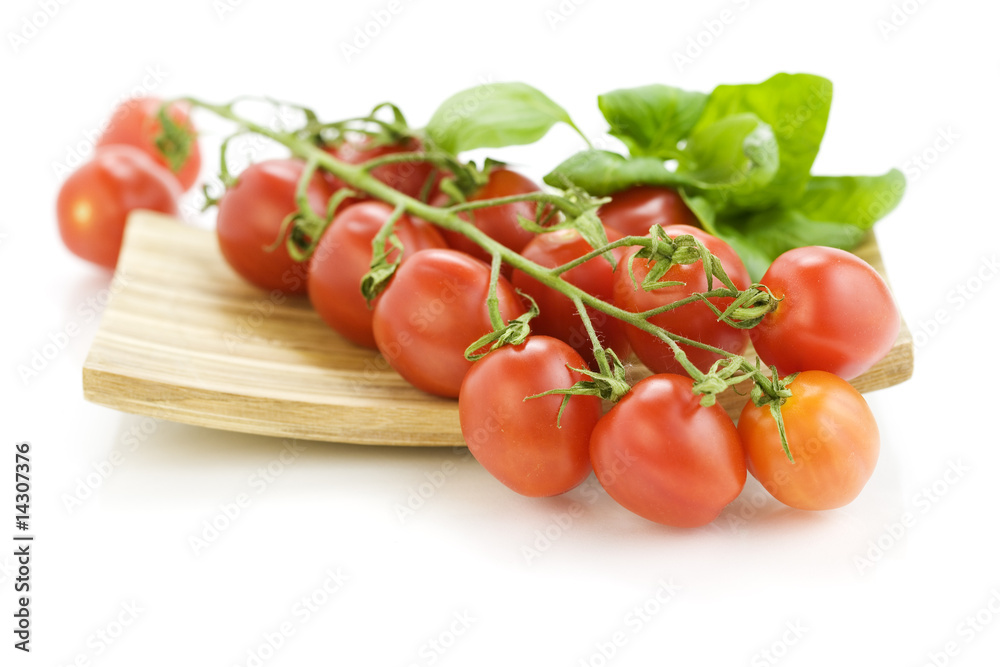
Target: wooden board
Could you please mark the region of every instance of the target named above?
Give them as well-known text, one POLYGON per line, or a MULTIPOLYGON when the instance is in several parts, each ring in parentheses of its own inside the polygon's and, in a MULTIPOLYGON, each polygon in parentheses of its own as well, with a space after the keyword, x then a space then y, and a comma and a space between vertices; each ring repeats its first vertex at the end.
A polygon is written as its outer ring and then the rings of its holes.
MULTIPOLYGON (((272 436, 364 444, 435 446, 462 445, 456 401, 429 396, 409 386, 375 352, 352 345, 330 330, 316 315, 305 298, 273 295, 248 285, 231 270, 221 256, 213 234, 155 213, 137 212, 129 222, 118 270, 119 289, 109 303, 82 370, 85 399, 120 410, 195 425, 272 436)), ((912 375, 912 341, 905 324, 892 352, 874 368, 853 382, 863 392, 901 383, 912 375)), ((885 274, 873 236, 856 252, 885 274)), ((719 399, 734 416, 746 399, 729 392, 719 399)))

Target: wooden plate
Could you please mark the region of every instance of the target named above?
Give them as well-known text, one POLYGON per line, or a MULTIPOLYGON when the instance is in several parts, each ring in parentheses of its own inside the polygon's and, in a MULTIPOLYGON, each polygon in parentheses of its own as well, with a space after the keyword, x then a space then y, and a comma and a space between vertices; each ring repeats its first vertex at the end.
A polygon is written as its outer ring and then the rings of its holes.
MULTIPOLYGON (((87 400, 119 410, 201 426, 272 436, 364 444, 431 446, 462 446, 456 401, 429 396, 409 386, 375 352, 352 345, 330 330, 316 315, 305 298, 268 294, 245 283, 224 263, 212 232, 188 227, 170 217, 139 211, 129 221, 115 285, 120 285, 105 312, 83 368, 84 393, 87 400)), ((852 383, 863 392, 883 388, 905 381, 912 373, 912 340, 905 324, 891 353, 875 367, 852 383)), ((856 252, 885 274, 873 236, 856 252)), ((719 400, 735 416, 745 399, 729 391, 719 400)), ((646 371, 639 365, 632 371, 637 377, 646 371)))

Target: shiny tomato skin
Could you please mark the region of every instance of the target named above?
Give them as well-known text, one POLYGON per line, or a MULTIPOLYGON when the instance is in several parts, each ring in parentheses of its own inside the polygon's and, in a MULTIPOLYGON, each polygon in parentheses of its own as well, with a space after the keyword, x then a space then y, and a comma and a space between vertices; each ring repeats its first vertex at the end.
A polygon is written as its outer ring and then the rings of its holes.
POLYGON ((900 330, 901 320, 889 288, 883 279, 870 265, 849 252, 829 247, 813 246, 793 249, 776 258, 761 280, 782 301, 749 334, 758 354, 767 365, 776 365, 781 375, 807 370, 824 370, 849 380, 863 373, 885 356, 893 346, 900 330))
MULTIPOLYGON (((511 279, 513 286, 533 298, 539 306, 540 314, 531 321, 532 331, 568 342, 594 369, 595 365, 591 341, 577 310, 572 301, 560 292, 548 287, 521 271, 515 269, 511 279)), ((594 250, 577 230, 563 229, 536 235, 522 250, 521 254, 526 258, 545 267, 552 268, 568 263, 594 250)), ((613 267, 607 259, 599 256, 562 274, 563 279, 600 299, 610 302, 613 296, 613 267)), ((588 307, 588 312, 595 330, 606 348, 611 347, 623 362, 628 356, 629 346, 625 325, 622 321, 588 307)), ((611 251, 616 263, 622 262, 629 249, 621 248, 611 251)), ((621 238, 621 233, 609 228, 606 230, 609 242, 621 238)))
POLYGON ((589 453, 590 435, 602 412, 600 398, 592 396, 572 396, 556 424, 563 396, 553 395, 524 400, 551 389, 566 388, 587 378, 569 368, 580 368, 584 360, 564 342, 551 337, 532 335, 521 345, 501 347, 474 363, 463 382, 459 396, 459 413, 463 436, 472 454, 498 480, 520 494, 533 497, 552 496, 566 492, 580 484, 591 472, 589 453))
POLYGON ((168 112, 171 119, 189 131, 193 135, 188 157, 178 171, 173 172, 167 160, 156 146, 156 139, 162 128, 158 117, 163 101, 152 97, 143 97, 128 100, 117 107, 107 127, 97 141, 97 147, 126 144, 141 149, 174 175, 180 183, 183 190, 188 190, 197 180, 201 166, 201 156, 194 128, 189 116, 189 105, 182 103, 172 103, 168 112))
MULTIPOLYGON (((691 264, 674 266, 662 277, 663 281, 681 281, 683 285, 659 288, 648 292, 642 289, 641 283, 649 272, 648 260, 636 259, 632 251, 627 261, 621 262, 615 270, 614 303, 621 308, 633 312, 643 312, 681 299, 706 290, 707 283, 701 261, 691 264), (628 273, 628 262, 632 262, 636 286, 628 273)), ((748 332, 717 321, 717 316, 703 302, 695 302, 651 317, 648 321, 680 336, 714 346, 732 353, 742 353, 748 345, 748 332)), ((643 363, 655 373, 686 373, 676 360, 669 345, 655 337, 630 325, 626 330, 632 348, 643 363)), ((680 225, 664 228, 671 238, 684 234, 690 234, 699 240, 720 259, 727 274, 739 289, 747 289, 750 284, 749 274, 735 251, 724 241, 696 228, 680 225)), ((705 372, 719 356, 713 353, 686 345, 681 345, 691 363, 705 372)), ((728 298, 711 298, 710 302, 723 311, 733 300, 728 298)), ((723 287, 717 278, 712 287, 723 287)))
POLYGON ((718 404, 708 407, 701 406, 690 378, 671 374, 659 374, 641 380, 599 421, 591 436, 590 455, 599 482, 617 502, 636 514, 655 522, 676 527, 695 527, 711 523, 740 493, 747 479, 744 455, 736 429, 725 410, 718 404))
MULTIPOLYGON (((428 180, 440 181, 436 167, 428 162, 406 162, 390 163, 374 168, 371 172, 372 176, 393 188, 411 197, 419 199, 428 180)), ((353 165, 358 165, 377 158, 400 153, 420 152, 423 148, 422 144, 417 138, 410 138, 399 144, 377 144, 367 137, 349 139, 337 145, 332 145, 324 149, 336 158, 353 165)), ((340 180, 327 172, 325 176, 334 190, 345 186, 340 180)))
MULTIPOLYGON (((537 204, 533 202, 519 202, 480 209, 459 215, 464 219, 471 221, 477 228, 506 247, 519 252, 531 241, 535 234, 523 228, 518 221, 518 215, 533 221, 536 217, 537 204)), ((490 170, 487 183, 468 198, 470 202, 538 192, 542 190, 536 183, 513 170, 500 167, 490 170)), ((443 229, 443 234, 450 246, 488 263, 491 259, 489 254, 461 233, 443 229)), ((449 202, 446 195, 441 195, 431 202, 436 206, 446 206, 449 202)))
MULTIPOLYGON (((307 263, 296 262, 289 256, 286 245, 287 233, 273 250, 269 249, 277 243, 283 220, 296 210, 295 195, 298 182, 306 164, 300 159, 271 159, 250 165, 239 176, 236 183, 224 193, 218 204, 217 237, 223 255, 231 267, 247 281, 261 288, 295 294, 306 293, 307 263)), ((327 203, 331 193, 326 181, 318 174, 314 174, 307 191, 311 207, 321 215, 325 214, 327 203)))
POLYGON ((646 236, 651 226, 655 224, 665 227, 679 224, 700 227, 698 219, 685 203, 677 191, 669 188, 645 185, 639 185, 611 194, 611 201, 603 205, 598 211, 598 215, 605 225, 616 229, 626 236, 646 236))
MULTIPOLYGON (((490 266, 463 253, 450 249, 430 249, 415 253, 398 269, 389 287, 382 294, 373 313, 373 332, 378 349, 389 364, 412 385, 428 393, 454 398, 458 396, 464 377, 473 364, 464 357, 465 349, 492 329, 486 302, 489 290, 490 266)), ((501 276, 498 287, 500 313, 506 322, 526 312, 511 284, 501 276)))
POLYGON ((879 455, 880 437, 874 416, 861 394, 844 379, 824 371, 806 371, 797 375, 789 385, 792 395, 781 407, 789 447, 795 462, 790 462, 784 453, 776 425, 768 406, 758 407, 749 400, 740 415, 738 429, 746 454, 749 471, 771 495, 786 505, 804 510, 822 510, 842 507, 857 497, 873 473, 879 455))
POLYGON ((79 257, 109 269, 115 268, 120 251, 127 217, 133 210, 142 209, 175 215, 181 191, 176 179, 144 152, 131 146, 110 146, 96 150, 93 160, 84 164, 67 178, 61 187, 57 200, 57 218, 61 237, 67 248, 79 257))
MULTIPOLYGON (((361 279, 369 270, 372 258, 372 241, 395 208, 381 201, 368 201, 349 206, 336 215, 331 225, 324 233, 310 260, 308 278, 308 294, 314 309, 325 322, 344 337, 356 344, 375 349, 376 345, 372 328, 373 311, 366 302, 360 290, 361 279)), ((447 248, 446 242, 433 226, 404 214, 394 224, 394 232, 403 246, 403 262, 418 251, 430 248, 447 248)), ((393 262, 399 253, 393 249, 387 258, 393 262)))

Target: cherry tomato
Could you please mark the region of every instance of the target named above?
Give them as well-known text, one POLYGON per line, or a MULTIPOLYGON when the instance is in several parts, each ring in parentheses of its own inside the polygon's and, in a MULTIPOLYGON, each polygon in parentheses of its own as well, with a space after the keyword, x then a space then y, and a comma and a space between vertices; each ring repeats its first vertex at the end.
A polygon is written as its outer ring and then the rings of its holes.
MULTIPOLYGON (((307 269, 304 263, 295 262, 289 255, 285 244, 286 237, 279 239, 282 224, 286 217, 296 210, 295 195, 298 183, 306 164, 299 159, 272 159, 250 165, 240 175, 236 183, 225 192, 218 205, 217 234, 221 251, 232 268, 249 282, 264 289, 279 290, 288 293, 305 293, 307 269)), ((331 192, 325 180, 315 173, 307 189, 310 206, 320 215, 324 215, 331 192)))
POLYGON ((162 129, 159 117, 162 100, 150 97, 130 99, 122 104, 115 110, 108 126, 97 141, 97 147, 123 144, 133 146, 142 150, 175 175, 184 190, 188 190, 197 180, 201 165, 201 156, 194 129, 189 117, 189 106, 182 103, 172 103, 167 111, 172 120, 190 132, 192 139, 188 155, 185 161, 177 171, 172 170, 167 160, 156 145, 156 140, 162 129))
MULTIPOLYGON (((476 227, 506 247, 519 252, 531 241, 535 234, 523 228, 518 221, 518 215, 533 221, 536 217, 537 205, 533 202, 519 202, 479 209, 469 213, 463 213, 459 216, 472 222, 476 227)), ((532 193, 540 191, 540 187, 525 176, 505 168, 495 168, 490 171, 487 183, 468 198, 470 202, 532 193)), ((486 262, 490 261, 490 255, 462 234, 444 229, 443 236, 452 248, 460 250, 486 262)), ((432 203, 437 206, 446 206, 449 202, 446 195, 439 195, 432 203)))
POLYGON ((678 527, 701 526, 714 520, 726 506, 740 494, 746 479, 744 455, 736 429, 726 412, 719 404, 708 407, 701 406, 690 378, 671 374, 652 375, 637 383, 598 423, 591 436, 590 455, 599 482, 617 502, 636 514, 655 522, 678 527))
MULTIPOLYGON (((420 198, 428 181, 432 180, 432 188, 441 178, 435 166, 429 162, 407 161, 387 164, 374 168, 371 172, 372 176, 401 192, 413 198, 420 198)), ((358 139, 349 139, 338 145, 333 145, 325 148, 331 155, 350 164, 357 165, 381 157, 401 153, 419 152, 424 148, 417 138, 410 138, 400 144, 376 144, 369 136, 358 139)), ((328 181, 334 190, 344 187, 343 183, 331 174, 326 174, 328 181)), ((436 190, 432 189, 430 193, 435 194, 436 190)))
POLYGON ((79 257, 110 269, 115 268, 121 247, 125 225, 130 212, 137 209, 146 209, 173 215, 177 214, 177 201, 181 193, 178 183, 172 175, 141 150, 130 146, 110 146, 96 150, 93 160, 83 165, 66 179, 60 190, 57 201, 57 216, 60 233, 67 248, 79 257))
POLYGON ((758 354, 767 365, 776 365, 781 375, 806 370, 824 370, 849 380, 863 373, 885 356, 894 345, 900 329, 900 317, 889 288, 882 278, 870 265, 849 252, 829 247, 813 246, 790 250, 775 259, 761 280, 781 302, 749 334, 758 354))
MULTIPOLYGON (((350 206, 337 214, 331 225, 324 233, 310 260, 308 279, 308 294, 313 307, 324 321, 346 338, 359 345, 376 348, 372 327, 372 313, 360 290, 361 279, 369 270, 372 258, 372 240, 393 212, 393 207, 380 201, 367 201, 350 206)), ((447 248, 446 244, 436 228, 424 222, 415 220, 404 214, 394 223, 394 232, 403 246, 403 261, 417 251, 432 248, 447 248)), ((394 261, 399 252, 392 249, 387 259, 394 261)), ((386 251, 393 247, 386 244, 386 251)))
POLYGON ((806 371, 797 375, 789 385, 792 395, 781 407, 789 447, 795 462, 790 462, 784 452, 776 424, 768 406, 758 407, 749 400, 740 415, 738 429, 746 454, 749 471, 772 496, 788 506, 810 510, 834 509, 846 505, 857 497, 873 473, 879 455, 880 441, 877 424, 865 400, 853 386, 836 375, 823 371, 806 371))
POLYGON ((531 336, 519 346, 503 346, 474 363, 462 384, 459 399, 460 422, 464 439, 473 455, 498 480, 520 494, 533 497, 557 495, 575 487, 587 477, 591 469, 589 454, 590 435, 602 412, 600 398, 593 396, 571 396, 557 422, 563 395, 554 395, 525 399, 552 389, 567 388, 587 378, 569 368, 580 368, 584 360, 564 342, 547 336, 531 336))
MULTIPOLYGON (((619 263, 615 271, 614 290, 614 303, 620 308, 633 312, 642 312, 674 302, 708 288, 701 260, 691 264, 673 266, 663 277, 663 281, 679 281, 685 284, 646 291, 640 285, 649 272, 650 266, 648 260, 637 260, 632 252, 627 261, 619 263), (632 263, 636 284, 632 282, 628 272, 628 262, 632 263)), ((717 315, 702 302, 696 302, 650 317, 648 321, 677 335, 735 353, 741 353, 747 347, 748 332, 717 321, 717 315)), ((750 280, 746 269, 736 253, 727 243, 699 229, 681 225, 665 227, 668 236, 674 238, 683 234, 690 234, 703 243, 721 262, 727 274, 739 289, 749 288, 750 280)), ((676 361, 669 345, 650 334, 630 325, 626 330, 630 344, 642 362, 654 372, 684 373, 682 366, 676 361)), ((691 363, 705 372, 720 355, 686 345, 681 345, 691 363)), ((731 303, 733 299, 716 297, 709 300, 722 311, 731 303)), ((722 283, 716 279, 712 287, 722 287, 722 283)))
MULTIPOLYGON (((464 377, 472 365, 464 356, 467 347, 492 330, 486 302, 489 290, 490 266, 465 254, 451 249, 430 249, 415 253, 399 267, 389 287, 384 291, 375 307, 372 324, 375 341, 384 358, 409 383, 426 392, 448 397, 457 397, 464 377)), ((517 294, 507 280, 501 277, 497 290, 500 312, 505 322, 526 312, 517 294)))
POLYGON ((626 236, 643 236, 649 233, 649 228, 655 224, 665 227, 679 224, 700 227, 699 221, 675 190, 663 187, 639 185, 611 194, 611 201, 605 204, 599 209, 598 214, 604 224, 616 229, 626 236))
MULTIPOLYGON (((531 321, 532 330, 537 333, 555 337, 568 343, 593 367, 595 362, 591 340, 572 301, 562 293, 548 287, 521 271, 515 270, 512 276, 513 286, 531 296, 539 306, 540 314, 531 321)), ((536 235, 520 252, 524 257, 542 266, 552 268, 582 257, 593 249, 577 230, 563 229, 536 235)), ((613 267, 605 257, 597 257, 562 274, 566 281, 609 303, 613 295, 613 267)), ((625 360, 630 350, 624 322, 588 307, 588 313, 596 331, 604 346, 613 349, 620 359, 625 360)), ((616 263, 621 263, 628 252, 627 247, 611 251, 616 263)), ((620 239, 622 235, 614 229, 606 229, 609 241, 620 239)))

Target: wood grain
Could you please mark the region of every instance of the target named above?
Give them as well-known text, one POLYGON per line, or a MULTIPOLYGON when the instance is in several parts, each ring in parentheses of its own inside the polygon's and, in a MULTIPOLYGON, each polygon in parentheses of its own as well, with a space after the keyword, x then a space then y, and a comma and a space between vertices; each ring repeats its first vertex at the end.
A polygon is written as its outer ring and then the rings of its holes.
MULTIPOLYGON (((354 346, 337 335, 320 320, 304 297, 287 297, 258 290, 235 275, 222 258, 213 234, 159 214, 136 212, 129 222, 118 270, 119 291, 112 296, 83 367, 83 383, 86 400, 120 410, 201 426, 272 436, 364 444, 431 446, 462 446, 456 401, 429 396, 409 386, 375 352, 354 346)), ((890 355, 853 383, 863 392, 898 384, 912 375, 912 340, 905 324, 890 355)), ((856 252, 885 274, 873 236, 856 252)), ((729 391, 719 401, 735 416, 745 399, 729 391)), ((632 374, 641 376, 646 370, 636 364, 632 374)))

